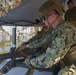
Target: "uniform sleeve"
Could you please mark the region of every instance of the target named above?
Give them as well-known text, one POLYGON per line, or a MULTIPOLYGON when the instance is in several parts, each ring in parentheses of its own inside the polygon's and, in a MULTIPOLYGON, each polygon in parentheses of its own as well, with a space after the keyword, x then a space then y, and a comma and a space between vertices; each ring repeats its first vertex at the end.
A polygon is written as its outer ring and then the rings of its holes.
POLYGON ((29 44, 29 48, 36 48, 41 47, 46 44, 50 44, 48 43, 52 41, 52 34, 50 34, 48 35, 44 36, 46 37, 42 36, 44 37, 39 40, 34 41, 34 42, 29 44))
POLYGON ((37 34, 36 34, 30 39, 27 41, 30 43, 34 41, 35 41, 35 40, 40 38, 40 33, 42 32, 37 32, 37 34))
POLYGON ((41 39, 40 37, 40 39, 33 42, 29 44, 29 48, 37 48, 41 47, 46 44, 48 45, 52 40, 53 36, 53 35, 51 34, 55 32, 51 30, 53 29, 51 28, 48 34, 45 35, 47 36, 43 35, 41 39))
POLYGON ((31 64, 35 67, 41 68, 39 67, 43 68, 42 67, 44 68, 48 68, 59 62, 62 58, 63 59, 66 54, 69 50, 71 45, 74 43, 76 43, 76 34, 73 30, 73 33, 71 30, 71 33, 69 29, 69 32, 67 32, 63 35, 60 36, 60 35, 55 38, 52 42, 51 47, 48 47, 45 54, 43 54, 39 56, 38 57, 31 60, 31 64))

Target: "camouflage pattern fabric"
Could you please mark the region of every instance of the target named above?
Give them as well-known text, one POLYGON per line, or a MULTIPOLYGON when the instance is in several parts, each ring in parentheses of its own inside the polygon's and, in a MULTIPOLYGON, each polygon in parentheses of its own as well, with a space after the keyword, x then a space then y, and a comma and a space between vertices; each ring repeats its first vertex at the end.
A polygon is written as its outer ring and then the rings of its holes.
POLYGON ((36 36, 33 36, 29 41, 28 39, 28 43, 30 43, 39 39, 43 37, 41 36, 44 36, 46 34, 43 29, 42 30, 37 32, 38 33, 34 35, 36 36))
POLYGON ((33 48, 31 49, 36 48, 38 48, 43 46, 50 43, 47 43, 51 41, 50 40, 46 40, 51 36, 50 34, 52 31, 52 27, 49 32, 47 32, 45 36, 43 34, 42 38, 31 43, 29 43, 29 48, 33 48), (47 39, 45 39, 46 36, 47 39))
POLYGON ((65 21, 69 21, 71 23, 76 25, 76 7, 75 7, 71 10, 67 10, 65 13, 65 21))
POLYGON ((36 48, 42 46, 43 44, 47 44, 48 42, 49 46, 46 51, 46 53, 44 53, 35 58, 30 60, 32 65, 35 67, 42 68, 48 68, 59 62, 62 58, 63 59, 66 54, 69 50, 71 45, 76 44, 76 28, 72 27, 74 26, 69 25, 66 23, 63 24, 62 22, 60 23, 59 23, 56 29, 51 29, 48 34, 47 36, 46 34, 46 37, 40 41, 36 43, 37 42, 29 44, 30 48, 36 48))
POLYGON ((72 65, 64 67, 66 68, 61 69, 59 73, 57 74, 60 75, 76 75, 76 66, 72 64, 72 65))

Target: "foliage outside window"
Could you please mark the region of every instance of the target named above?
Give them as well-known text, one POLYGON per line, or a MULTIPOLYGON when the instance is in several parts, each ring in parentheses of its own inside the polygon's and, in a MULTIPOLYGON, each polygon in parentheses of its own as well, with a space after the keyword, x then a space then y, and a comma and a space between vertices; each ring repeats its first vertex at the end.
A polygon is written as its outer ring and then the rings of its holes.
MULTIPOLYGON (((12 27, 10 26, 1 26, 0 29, 0 54, 7 53, 9 52, 12 45, 12 27)), ((18 46, 22 43, 29 40, 31 37, 32 39, 32 35, 33 37, 37 32, 38 31, 42 30, 41 29, 41 27, 16 27, 16 35, 17 33, 16 37, 16 41, 17 45, 15 46, 18 46)))

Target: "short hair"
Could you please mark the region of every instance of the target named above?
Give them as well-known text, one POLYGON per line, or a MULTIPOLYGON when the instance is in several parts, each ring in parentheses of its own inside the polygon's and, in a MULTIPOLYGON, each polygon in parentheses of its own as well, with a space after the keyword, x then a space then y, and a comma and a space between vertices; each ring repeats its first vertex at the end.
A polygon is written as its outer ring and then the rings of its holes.
POLYGON ((67 3, 67 4, 72 3, 74 2, 71 0, 69 0, 67 3))

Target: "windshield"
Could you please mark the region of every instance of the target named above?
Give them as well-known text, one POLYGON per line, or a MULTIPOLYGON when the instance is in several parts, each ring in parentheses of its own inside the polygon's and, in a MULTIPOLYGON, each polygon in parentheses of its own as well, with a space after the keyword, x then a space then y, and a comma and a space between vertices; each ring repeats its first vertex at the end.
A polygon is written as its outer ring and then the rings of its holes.
MULTIPOLYGON (((8 53, 9 52, 12 45, 12 28, 14 27, 10 26, 0 26, 0 54, 8 53)), ((41 29, 41 27, 20 27, 22 26, 18 27, 20 26, 16 27, 16 41, 17 45, 15 46, 18 46, 22 43, 27 41, 34 36, 37 32, 38 31, 42 30, 41 29)))

